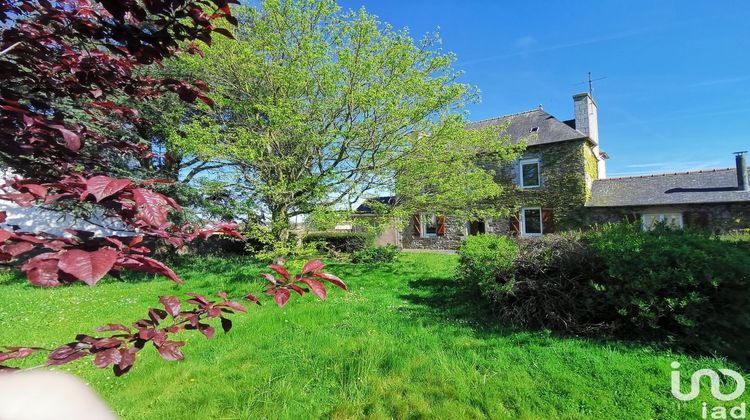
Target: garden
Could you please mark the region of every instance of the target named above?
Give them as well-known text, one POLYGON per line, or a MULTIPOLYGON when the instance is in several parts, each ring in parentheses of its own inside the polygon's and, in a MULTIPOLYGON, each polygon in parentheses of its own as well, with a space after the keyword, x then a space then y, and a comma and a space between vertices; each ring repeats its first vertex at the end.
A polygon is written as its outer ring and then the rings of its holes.
MULTIPOLYGON (((87 381, 122 418, 296 418, 302 417, 373 418, 435 417, 440 418, 528 418, 551 417, 580 418, 684 418, 700 411, 700 399, 686 404, 673 398, 669 391, 670 363, 678 359, 686 370, 728 366, 723 359, 677 353, 662 347, 629 341, 559 334, 548 329, 512 327, 502 322, 477 287, 460 287, 454 276, 459 261, 456 255, 404 252, 392 264, 333 264, 327 267, 348 281, 349 293, 331 293, 325 302, 312 298, 292 299, 284 308, 268 305, 247 308, 250 312, 233 318, 235 325, 228 334, 218 333, 212 340, 186 333, 185 361, 166 363, 151 347, 139 353, 139 360, 129 373, 119 378, 83 359, 61 367, 87 381)), ((155 295, 179 295, 185 291, 209 292, 218 290, 243 292, 265 267, 247 257, 222 258, 188 257, 174 265, 187 285, 147 276, 103 280, 97 287, 76 286, 49 290, 34 288, 14 274, 4 272, 0 286, 2 302, 0 341, 49 345, 64 342, 79 333, 95 333, 92 328, 104 322, 138 317, 155 304, 155 295)), ((27 367, 41 363, 42 357, 25 360, 27 367)), ((706 388, 702 400, 714 401, 706 388)))
MULTIPOLYGON (((502 127, 468 130, 464 106, 479 100, 477 89, 461 82, 453 54, 443 52, 436 33, 415 39, 363 10, 343 10, 334 0, 266 0, 253 7, 226 0, 158 1, 21 0, 0 2, 0 168, 4 176, 0 196, 0 385, 37 371, 86 383, 119 418, 192 418, 686 418, 709 406, 726 410, 733 404, 719 398, 747 379, 750 318, 750 242, 747 237, 661 227, 646 233, 627 223, 525 239, 480 234, 466 238, 457 253, 417 252, 373 245, 379 228, 423 210, 473 220, 507 216, 513 209, 500 199, 505 187, 480 159, 506 164, 520 158, 525 142, 512 143, 502 127), (684 401, 674 397, 700 369, 742 372, 684 401), (386 189, 398 194, 357 220, 356 205, 386 189), (37 211, 21 223, 17 215, 37 211)), ((63 417, 79 418, 46 402, 58 392, 35 385, 0 391, 0 417, 32 409, 14 406, 21 394, 38 395, 36 405, 63 417)))

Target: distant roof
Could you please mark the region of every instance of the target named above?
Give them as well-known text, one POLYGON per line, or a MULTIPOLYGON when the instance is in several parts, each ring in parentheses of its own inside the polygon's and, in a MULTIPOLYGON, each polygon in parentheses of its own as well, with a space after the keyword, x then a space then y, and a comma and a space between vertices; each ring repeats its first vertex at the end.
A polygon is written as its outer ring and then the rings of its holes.
POLYGON ((690 172, 604 179, 593 181, 590 201, 586 203, 586 207, 613 207, 663 205, 740 202, 750 202, 750 191, 743 191, 737 190, 736 168, 690 172))
POLYGON ((587 136, 574 128, 575 124, 574 119, 571 126, 571 120, 564 122, 559 120, 541 109, 527 111, 474 122, 468 124, 468 128, 482 128, 492 126, 498 126, 510 121, 507 132, 513 142, 517 142, 522 139, 526 138, 528 146, 559 142, 578 139, 585 139, 587 136), (533 128, 538 128, 536 131, 532 132, 533 128))
POLYGON ((363 203, 356 209, 355 213, 362 214, 369 214, 373 213, 372 203, 374 202, 379 203, 384 205, 393 206, 396 204, 396 196, 382 196, 368 199, 363 203))

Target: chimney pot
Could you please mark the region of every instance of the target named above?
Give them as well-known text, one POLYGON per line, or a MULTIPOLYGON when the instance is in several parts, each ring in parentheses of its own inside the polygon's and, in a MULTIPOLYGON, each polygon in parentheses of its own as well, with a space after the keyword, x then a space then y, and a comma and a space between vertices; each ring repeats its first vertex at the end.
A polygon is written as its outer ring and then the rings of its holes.
POLYGON ((741 151, 739 152, 735 152, 736 158, 736 165, 737 183, 738 181, 737 189, 741 191, 746 191, 750 190, 750 186, 748 183, 748 170, 747 166, 746 155, 747 151, 741 151))

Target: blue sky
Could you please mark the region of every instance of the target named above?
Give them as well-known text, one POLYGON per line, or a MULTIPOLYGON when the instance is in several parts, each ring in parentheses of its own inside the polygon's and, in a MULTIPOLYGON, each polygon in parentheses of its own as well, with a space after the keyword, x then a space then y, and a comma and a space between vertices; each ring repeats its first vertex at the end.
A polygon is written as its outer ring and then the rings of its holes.
POLYGON ((607 77, 595 83, 594 95, 599 107, 600 140, 603 148, 611 157, 607 164, 609 176, 618 176, 712 168, 733 167, 733 151, 750 149, 750 2, 734 1, 543 1, 527 2, 420 0, 339 0, 344 8, 364 8, 396 27, 408 27, 415 38, 439 28, 444 50, 458 54, 457 68, 466 71, 462 81, 478 86, 482 93, 482 103, 470 106, 470 119, 475 120, 532 109, 542 104, 546 111, 563 120, 573 117, 572 94, 587 90, 582 83, 590 70, 594 78, 607 77))

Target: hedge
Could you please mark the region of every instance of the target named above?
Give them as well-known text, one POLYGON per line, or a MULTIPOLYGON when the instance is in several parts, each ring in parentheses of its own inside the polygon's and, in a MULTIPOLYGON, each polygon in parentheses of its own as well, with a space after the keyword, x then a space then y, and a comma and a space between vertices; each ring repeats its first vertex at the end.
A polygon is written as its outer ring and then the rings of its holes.
POLYGON ((684 350, 722 354, 746 363, 750 346, 750 255, 744 247, 706 233, 663 229, 652 232, 640 232, 631 225, 607 225, 600 230, 581 234, 547 235, 540 238, 518 240, 516 255, 509 261, 512 247, 505 238, 490 239, 480 236, 468 238, 459 251, 460 256, 459 279, 476 285, 484 296, 490 299, 502 317, 509 322, 528 327, 539 327, 574 333, 606 333, 621 337, 665 343, 684 350))

